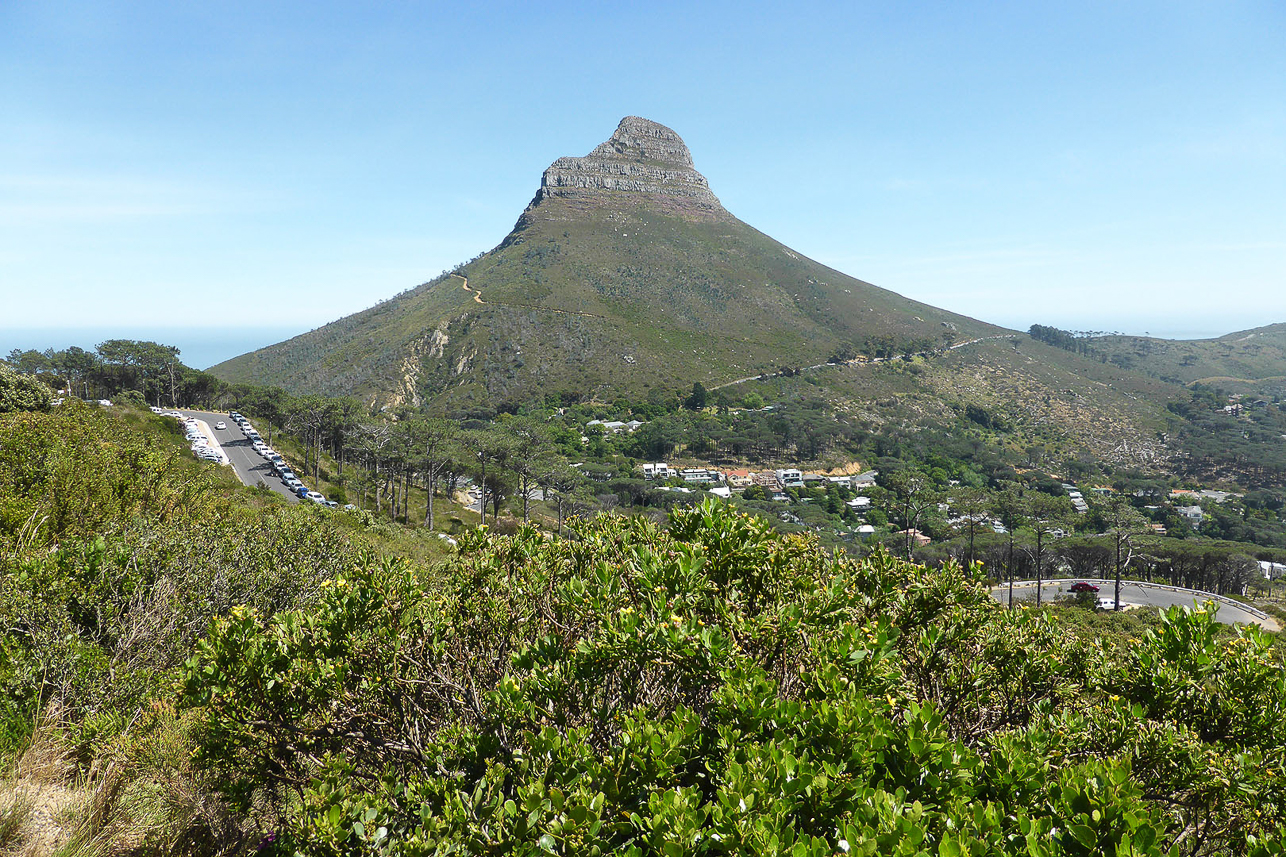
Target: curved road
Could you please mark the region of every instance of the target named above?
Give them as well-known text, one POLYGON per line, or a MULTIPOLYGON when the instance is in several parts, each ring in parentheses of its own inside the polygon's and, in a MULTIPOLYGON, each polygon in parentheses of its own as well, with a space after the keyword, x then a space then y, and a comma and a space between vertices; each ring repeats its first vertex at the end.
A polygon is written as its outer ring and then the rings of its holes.
POLYGON ((270 463, 255 452, 249 439, 245 437, 240 428, 227 414, 182 410, 183 414, 206 422, 237 476, 243 484, 252 487, 260 483, 284 497, 291 503, 298 503, 300 498, 292 493, 275 473, 270 463), (219 430, 214 427, 221 421, 226 423, 227 429, 219 430))
MULTIPOLYGON (((1121 586, 1121 601, 1123 609, 1134 607, 1151 607, 1165 609, 1174 606, 1193 607, 1198 600, 1205 601, 1200 595, 1187 590, 1179 590, 1123 580, 1121 586)), ((1208 599, 1218 605, 1216 620, 1226 624, 1256 623, 1268 630, 1279 630, 1278 624, 1272 618, 1264 619, 1245 609, 1225 601, 1218 601, 1212 596, 1208 599)), ((1044 602, 1073 597, 1069 587, 1077 580, 1066 579, 1045 583, 1041 588, 1041 597, 1044 602)), ((1014 602, 1035 602, 1036 590, 1034 583, 1021 582, 1014 585, 1014 602)), ((1003 584, 990 589, 991 596, 1004 606, 1008 604, 1008 584, 1003 584)), ((1090 580, 1100 587, 1097 597, 1112 599, 1114 584, 1109 581, 1090 580)))

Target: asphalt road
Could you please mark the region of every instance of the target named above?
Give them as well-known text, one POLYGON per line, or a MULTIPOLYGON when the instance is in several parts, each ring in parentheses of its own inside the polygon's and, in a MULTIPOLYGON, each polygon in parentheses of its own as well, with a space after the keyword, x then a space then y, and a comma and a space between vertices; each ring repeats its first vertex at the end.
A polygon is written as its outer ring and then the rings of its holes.
MULTIPOLYGON (((1194 607, 1194 600, 1199 597, 1190 592, 1174 591, 1122 581, 1121 590, 1121 602, 1124 609, 1132 606, 1167 609, 1172 606, 1194 607)), ((1225 602, 1216 601, 1218 608, 1216 615, 1217 621, 1228 624, 1255 623, 1268 627, 1266 621, 1245 610, 1225 602)), ((1042 602, 1071 597, 1070 587, 1076 580, 1061 580, 1043 585, 1041 589, 1042 602)), ((1024 601, 1035 602, 1036 588, 1034 584, 1014 586, 1014 602, 1024 601)), ((992 597, 1002 604, 1008 604, 1008 585, 1000 585, 991 590, 992 597)), ((1114 584, 1095 583, 1100 587, 1097 597, 1112 599, 1114 592, 1114 584)), ((1274 622, 1270 629, 1277 630, 1274 622)))
POLYGON ((253 449, 251 441, 245 437, 240 428, 226 413, 216 413, 187 410, 180 410, 186 416, 192 416, 207 423, 237 476, 244 485, 253 487, 261 482, 271 490, 282 495, 291 503, 298 503, 300 498, 289 491, 268 462, 253 449), (214 427, 222 420, 228 427, 220 431, 214 427))

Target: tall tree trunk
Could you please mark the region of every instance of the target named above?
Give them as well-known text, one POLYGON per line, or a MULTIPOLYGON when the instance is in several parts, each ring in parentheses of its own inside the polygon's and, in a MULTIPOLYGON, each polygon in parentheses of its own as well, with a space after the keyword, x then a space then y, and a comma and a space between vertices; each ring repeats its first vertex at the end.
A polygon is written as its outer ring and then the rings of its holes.
POLYGON ((1009 530, 1010 537, 1008 545, 1007 562, 1006 560, 1008 581, 1009 585, 1008 592, 1008 605, 1012 610, 1014 596, 1013 585, 1014 581, 1013 562, 1013 546, 1014 542, 1012 529, 1009 530))
POLYGON ((1114 602, 1113 611, 1120 611, 1121 568, 1121 542, 1118 535, 1115 545, 1115 573, 1114 602))
POLYGON ((1042 548, 1042 533, 1038 527, 1036 534, 1037 535, 1036 554, 1036 606, 1039 608, 1042 602, 1042 567, 1043 563, 1042 548))
POLYGON ((434 470, 431 468, 425 475, 426 497, 426 506, 425 523, 431 531, 434 529, 433 508, 433 497, 436 479, 434 470))

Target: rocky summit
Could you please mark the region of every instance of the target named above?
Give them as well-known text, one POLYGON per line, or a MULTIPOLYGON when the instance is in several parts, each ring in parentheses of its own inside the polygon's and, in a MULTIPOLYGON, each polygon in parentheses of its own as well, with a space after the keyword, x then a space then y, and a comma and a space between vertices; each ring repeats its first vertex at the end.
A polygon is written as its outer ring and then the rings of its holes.
POLYGON ((550 197, 559 197, 570 201, 603 202, 606 198, 617 204, 637 203, 699 219, 721 219, 730 217, 710 189, 706 178, 695 169, 690 151, 678 134, 668 127, 641 117, 630 116, 623 119, 610 139, 594 148, 587 157, 560 157, 543 174, 541 187, 531 205, 536 206, 550 197))

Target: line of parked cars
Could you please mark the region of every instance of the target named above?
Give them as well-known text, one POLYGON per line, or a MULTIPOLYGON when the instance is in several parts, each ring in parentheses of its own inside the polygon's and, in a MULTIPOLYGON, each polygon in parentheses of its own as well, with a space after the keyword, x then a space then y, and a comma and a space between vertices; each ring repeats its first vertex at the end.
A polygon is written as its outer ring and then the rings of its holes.
POLYGON ((181 420, 184 424, 186 437, 194 454, 200 459, 222 464, 224 460, 222 453, 211 446, 209 440, 200 429, 198 421, 194 418, 186 417, 178 411, 164 411, 160 408, 155 406, 150 409, 156 414, 181 420))
POLYGON ((331 508, 337 508, 339 504, 333 501, 329 501, 319 492, 309 490, 293 471, 283 457, 265 443, 259 433, 245 417, 237 412, 231 412, 229 416, 241 429, 246 438, 251 441, 253 447, 271 466, 288 489, 302 499, 331 508))

